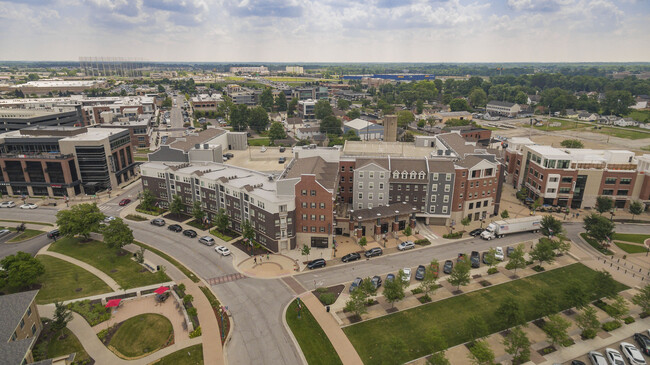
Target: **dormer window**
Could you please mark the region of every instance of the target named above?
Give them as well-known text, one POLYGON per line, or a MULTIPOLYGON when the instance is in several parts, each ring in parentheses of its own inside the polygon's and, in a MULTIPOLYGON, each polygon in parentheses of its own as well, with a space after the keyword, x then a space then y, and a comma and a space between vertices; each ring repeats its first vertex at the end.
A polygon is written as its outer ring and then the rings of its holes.
POLYGON ((419 174, 418 178, 421 180, 424 179, 425 175, 425 174, 422 170, 419 174))
POLYGON ((402 174, 402 179, 407 179, 408 177, 408 173, 405 171, 403 171, 402 174))
POLYGON ((399 177, 399 173, 398 171, 394 171, 393 176, 394 179, 398 179, 399 177))
POLYGON ((416 177, 416 172, 414 171, 412 171, 410 175, 410 179, 415 179, 416 177))

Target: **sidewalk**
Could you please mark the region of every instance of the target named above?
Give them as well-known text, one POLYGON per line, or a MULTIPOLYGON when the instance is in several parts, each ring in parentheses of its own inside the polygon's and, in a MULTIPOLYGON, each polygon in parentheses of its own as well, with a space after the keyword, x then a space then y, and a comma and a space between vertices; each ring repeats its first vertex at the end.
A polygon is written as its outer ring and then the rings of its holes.
POLYGON ((250 257, 246 258, 235 266, 237 270, 250 277, 261 278, 276 278, 289 275, 293 275, 295 272, 296 262, 290 257, 280 254, 270 254, 267 259, 266 255, 250 257))
POLYGON ((187 279, 181 281, 186 287, 186 294, 192 295, 194 299, 193 304, 197 310, 202 334, 200 338, 203 345, 203 361, 205 365, 210 365, 214 364, 221 365, 225 364, 223 349, 221 342, 221 334, 217 319, 210 303, 203 293, 199 288, 199 285, 187 279))

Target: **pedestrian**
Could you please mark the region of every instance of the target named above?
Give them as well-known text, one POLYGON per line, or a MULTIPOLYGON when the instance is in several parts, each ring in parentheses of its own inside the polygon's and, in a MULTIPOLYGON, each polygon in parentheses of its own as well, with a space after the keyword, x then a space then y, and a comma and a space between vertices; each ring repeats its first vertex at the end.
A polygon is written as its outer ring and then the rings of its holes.
POLYGON ((579 213, 576 213, 576 218, 579 218, 579 213))
POLYGON ((268 262, 270 255, 269 257, 269 253, 267 253, 267 260, 268 262))
POLYGON ((254 257, 254 263, 257 264, 257 257, 254 257))

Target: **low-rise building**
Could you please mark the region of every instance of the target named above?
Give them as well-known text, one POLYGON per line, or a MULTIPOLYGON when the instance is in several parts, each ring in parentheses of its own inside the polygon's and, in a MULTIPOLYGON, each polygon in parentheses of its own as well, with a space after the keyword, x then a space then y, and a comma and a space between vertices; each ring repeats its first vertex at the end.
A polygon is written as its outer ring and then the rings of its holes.
POLYGON ((343 132, 346 133, 350 130, 353 130, 358 137, 362 140, 379 140, 383 139, 384 135, 384 126, 368 121, 358 118, 345 123, 343 127, 343 132))
POLYGON ((221 94, 217 93, 211 95, 207 94, 201 94, 191 98, 190 101, 193 110, 198 111, 212 111, 216 110, 218 104, 223 101, 221 94))
POLYGON ((0 111, 0 133, 19 130, 25 128, 37 126, 80 126, 82 122, 81 115, 78 109, 74 109, 69 111, 54 111, 34 109, 23 110, 25 109, 3 108, 0 111))
POLYGON ((454 112, 438 112, 433 114, 433 118, 440 123, 444 123, 451 119, 462 120, 467 120, 471 121, 473 118, 472 114, 466 111, 456 111, 454 112))
POLYGON ((0 332, 0 354, 2 354, 2 362, 6 364, 26 364, 34 362, 32 350, 43 328, 41 320, 35 300, 38 290, 29 291, 12 294, 8 294, 0 296, 0 332))
POLYGON ((521 110, 520 106, 515 103, 499 101, 493 101, 488 102, 486 106, 486 111, 492 115, 500 115, 510 117, 516 117, 521 110))
POLYGON ((315 113, 315 109, 316 101, 312 99, 305 100, 298 100, 297 111, 298 117, 304 119, 316 119, 315 113))

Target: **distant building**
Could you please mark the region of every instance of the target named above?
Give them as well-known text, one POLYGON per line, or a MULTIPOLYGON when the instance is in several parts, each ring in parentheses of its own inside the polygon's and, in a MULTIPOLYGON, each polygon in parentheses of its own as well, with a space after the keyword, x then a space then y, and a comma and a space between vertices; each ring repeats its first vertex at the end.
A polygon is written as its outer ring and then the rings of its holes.
POLYGON ((230 93, 229 95, 232 100, 234 104, 242 104, 252 106, 259 104, 259 97, 263 90, 255 89, 242 89, 242 91, 230 93))
POLYGON ((201 94, 191 98, 190 103, 194 111, 212 111, 216 110, 218 104, 223 101, 221 93, 216 93, 211 95, 205 94, 201 94))
POLYGON ((35 81, 30 81, 22 84, 9 86, 0 86, 0 91, 12 91, 19 90, 27 96, 32 94, 41 95, 63 92, 80 93, 93 88, 105 88, 109 86, 105 81, 97 80, 39 80, 35 81))
POLYGON ((2 354, 2 362, 6 364, 26 364, 35 362, 31 351, 43 328, 41 320, 35 300, 38 290, 29 291, 12 294, 8 294, 0 296, 0 324, 0 354, 2 354))
POLYGON ((80 126, 82 122, 81 114, 79 110, 60 112, 32 109, 28 110, 8 108, 0 109, 0 132, 6 132, 18 130, 25 128, 37 126, 80 126))
POLYGON ((233 73, 250 73, 255 74, 253 73, 262 74, 268 74, 269 72, 268 68, 265 66, 244 66, 240 67, 230 67, 230 72, 233 73))
POLYGON ((328 99, 329 95, 328 87, 303 87, 301 88, 297 88, 293 89, 291 94, 291 98, 296 98, 299 100, 315 100, 328 99))
POLYGON ((343 132, 346 133, 350 130, 353 130, 357 136, 359 136, 361 140, 374 140, 383 139, 384 135, 384 126, 358 118, 351 121, 345 123, 343 127, 343 132))
POLYGON ((316 101, 312 99, 307 99, 309 100, 301 100, 298 102, 297 109, 298 117, 302 118, 303 119, 314 119, 316 118, 315 113, 315 109, 316 101))
POLYGON ((285 68, 285 72, 295 74, 304 74, 304 68, 301 66, 286 66, 285 68))
POLYGON ((296 132, 296 138, 301 139, 299 140, 308 139, 312 139, 316 136, 318 135, 322 135, 321 131, 319 126, 315 126, 311 127, 306 127, 298 128, 296 132))
POLYGON ((513 117, 517 116, 521 109, 519 105, 514 103, 499 101, 490 101, 486 107, 486 111, 492 115, 500 115, 504 116, 513 117))
POLYGON ((467 120, 471 121, 473 118, 472 114, 466 111, 457 111, 455 112, 438 112, 433 114, 434 119, 440 123, 444 123, 452 119, 463 120, 467 120))
POLYGON ((397 115, 386 115, 383 120, 384 132, 384 141, 389 142, 396 142, 397 136, 397 115))

